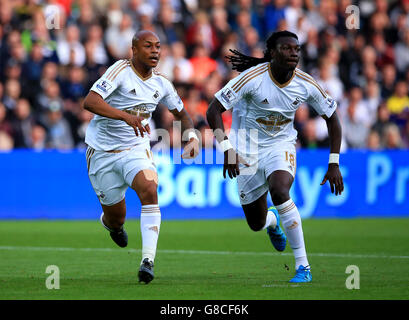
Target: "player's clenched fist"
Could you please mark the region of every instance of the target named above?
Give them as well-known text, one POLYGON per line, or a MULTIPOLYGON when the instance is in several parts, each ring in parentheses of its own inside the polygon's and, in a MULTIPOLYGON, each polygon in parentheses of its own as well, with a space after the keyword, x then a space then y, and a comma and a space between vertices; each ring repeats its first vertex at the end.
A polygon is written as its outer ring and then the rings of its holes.
POLYGON ((199 142, 197 139, 193 138, 192 137, 184 148, 182 156, 183 159, 188 159, 195 158, 199 153, 199 142))
POLYGON ((249 165, 242 157, 237 154, 233 148, 229 149, 224 152, 224 158, 223 175, 225 179, 226 177, 226 172, 227 172, 230 178, 236 177, 236 176, 240 174, 239 166, 239 162, 243 164, 247 167, 249 167, 249 165))

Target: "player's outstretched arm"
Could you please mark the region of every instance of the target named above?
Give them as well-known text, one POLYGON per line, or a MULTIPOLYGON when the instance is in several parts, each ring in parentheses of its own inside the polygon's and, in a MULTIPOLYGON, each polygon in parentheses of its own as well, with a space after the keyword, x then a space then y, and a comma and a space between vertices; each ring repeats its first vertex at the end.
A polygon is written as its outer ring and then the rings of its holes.
POLYGON ((148 124, 144 126, 141 123, 143 119, 142 117, 138 117, 127 113, 121 110, 114 108, 107 103, 99 94, 91 90, 84 100, 83 104, 83 108, 95 114, 112 119, 125 121, 129 125, 134 129, 136 136, 138 136, 138 129, 141 134, 142 138, 144 136, 143 133, 144 132, 150 133, 150 128, 148 124))
MULTIPOLYGON (((212 129, 216 139, 221 146, 224 151, 224 158, 223 175, 226 179, 226 171, 231 179, 236 176, 240 174, 239 165, 239 156, 235 151, 230 143, 226 134, 225 134, 223 121, 222 118, 222 113, 227 110, 223 106, 215 97, 210 104, 206 114, 207 120, 211 129, 212 129)), ((249 166, 244 160, 241 161, 244 165, 249 166)))
POLYGON ((181 122, 182 132, 183 133, 187 132, 188 138, 188 142, 183 151, 182 158, 186 159, 195 158, 199 153, 199 140, 197 136, 194 131, 193 122, 188 114, 185 109, 178 111, 177 109, 169 110, 174 116, 176 120, 181 122))
POLYGON ((323 186, 328 179, 330 184, 331 192, 337 195, 341 195, 344 189, 343 180, 341 173, 339 169, 339 157, 342 135, 342 131, 340 123, 336 112, 334 112, 330 118, 323 116, 326 122, 328 129, 328 133, 330 141, 330 158, 327 171, 321 184, 323 186))

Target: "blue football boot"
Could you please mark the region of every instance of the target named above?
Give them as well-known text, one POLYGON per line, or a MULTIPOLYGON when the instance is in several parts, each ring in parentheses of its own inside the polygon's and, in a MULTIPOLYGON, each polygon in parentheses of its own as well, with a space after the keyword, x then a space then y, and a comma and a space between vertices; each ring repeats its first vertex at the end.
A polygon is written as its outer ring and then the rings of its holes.
POLYGON ((285 234, 281 228, 280 227, 280 219, 279 214, 275 207, 271 207, 267 210, 273 212, 276 218, 277 222, 276 226, 275 228, 269 227, 267 227, 267 233, 274 247, 277 251, 284 251, 286 246, 287 238, 285 234))
POLYGON ((296 271, 296 275, 288 282, 295 283, 303 283, 310 282, 312 281, 312 277, 311 272, 309 266, 303 267, 305 266, 300 265, 298 269, 296 271))

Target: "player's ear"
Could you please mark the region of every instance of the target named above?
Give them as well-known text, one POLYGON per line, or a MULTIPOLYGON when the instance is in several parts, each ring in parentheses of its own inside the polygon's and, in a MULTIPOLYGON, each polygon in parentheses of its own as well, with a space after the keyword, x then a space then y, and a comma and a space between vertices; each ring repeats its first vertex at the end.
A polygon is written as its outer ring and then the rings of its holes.
POLYGON ((273 48, 271 49, 270 50, 270 55, 272 61, 275 57, 275 53, 277 51, 273 48))
POLYGON ((133 55, 136 55, 137 54, 137 50, 136 46, 132 45, 132 51, 133 55))

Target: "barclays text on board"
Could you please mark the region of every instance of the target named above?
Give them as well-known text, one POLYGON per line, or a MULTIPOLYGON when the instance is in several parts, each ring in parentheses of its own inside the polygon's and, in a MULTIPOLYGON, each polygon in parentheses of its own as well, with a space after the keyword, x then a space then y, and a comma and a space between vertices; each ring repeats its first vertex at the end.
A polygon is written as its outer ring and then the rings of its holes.
MULTIPOLYGON (((297 154, 297 172, 291 195, 298 207, 303 218, 316 217, 409 217, 409 151, 374 152, 360 151, 350 151, 341 155, 341 169, 344 179, 345 190, 342 196, 331 195, 329 185, 319 186, 327 168, 328 150, 311 151, 299 150, 297 154)), ((0 154, 0 166, 3 178, 0 188, 0 219, 33 219, 37 218, 56 219, 94 219, 98 217, 100 208, 87 176, 84 152, 76 151, 66 153, 53 151, 39 153, 30 151, 15 151, 0 154)), ((237 191, 236 181, 222 178, 222 155, 217 152, 203 152, 200 159, 187 163, 175 164, 171 156, 163 153, 154 155, 159 177, 159 201, 164 219, 206 219, 243 218, 237 191), (209 159, 214 159, 213 164, 209 164, 209 159)), ((139 216, 139 201, 131 189, 127 191, 128 217, 135 218, 139 216)), ((173 156, 181 157, 177 151, 173 156)))

